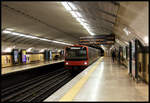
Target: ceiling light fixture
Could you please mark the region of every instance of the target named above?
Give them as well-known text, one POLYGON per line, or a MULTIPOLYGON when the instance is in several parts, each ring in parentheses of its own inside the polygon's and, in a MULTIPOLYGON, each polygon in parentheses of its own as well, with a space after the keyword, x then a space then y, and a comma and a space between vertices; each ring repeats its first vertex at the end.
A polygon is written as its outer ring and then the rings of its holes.
POLYGON ((7 34, 15 35, 20 36, 27 37, 28 38, 37 39, 50 42, 58 43, 66 45, 72 45, 72 44, 58 41, 51 40, 43 38, 41 38, 34 36, 24 34, 16 32, 9 31, 7 30, 3 30, 2 33, 7 34))
POLYGON ((13 48, 9 47, 5 49, 4 52, 11 52, 13 50, 11 49, 13 48))
POLYGON ((30 52, 31 52, 32 48, 29 48, 25 51, 30 52))
POLYGON ((129 43, 125 41, 126 44, 129 45, 129 43))
POLYGON ((70 11, 71 15, 76 18, 78 17, 74 11, 70 11))
POLYGON ((69 2, 68 3, 73 10, 77 10, 77 9, 73 3, 69 2))
POLYGON ((127 30, 127 28, 126 26, 123 30, 126 34, 128 36, 131 32, 127 30))
POLYGON ((3 30, 2 33, 7 34, 13 33, 10 31, 3 30))
POLYGON ((110 49, 110 50, 114 48, 113 44, 110 49))
POLYGON ((76 18, 76 20, 80 23, 82 23, 82 20, 80 18, 76 18))
POLYGON ((102 44, 101 47, 104 51, 105 49, 105 48, 102 44))
POLYGON ((126 44, 118 39, 114 39, 116 40, 117 43, 118 41, 118 44, 122 45, 122 46, 126 44))
POLYGON ((23 36, 25 36, 21 34, 16 32, 13 32, 10 34, 14 35, 23 36))
POLYGON ((80 18, 83 16, 78 12, 76 12, 77 16, 80 18))
POLYGON ((88 28, 86 23, 86 26, 84 22, 86 22, 85 18, 84 20, 83 18, 81 14, 82 13, 80 13, 76 11, 73 11, 78 9, 76 8, 74 4, 73 6, 73 3, 67 2, 61 2, 61 4, 65 7, 68 12, 69 10, 69 14, 70 12, 71 14, 83 27, 88 31, 90 35, 96 35, 92 32, 90 32, 89 28, 88 28))
POLYGON ((147 45, 149 43, 148 36, 145 36, 144 39, 144 41, 147 45))
POLYGON ((38 52, 44 52, 45 49, 42 49, 38 52))
POLYGON ((5 30, 14 31, 15 29, 10 28, 6 28, 5 30))
POLYGON ((82 22, 86 22, 86 20, 82 18, 80 18, 82 22))
POLYGON ((62 4, 66 9, 66 10, 70 11, 71 9, 68 4, 67 2, 61 2, 62 4))

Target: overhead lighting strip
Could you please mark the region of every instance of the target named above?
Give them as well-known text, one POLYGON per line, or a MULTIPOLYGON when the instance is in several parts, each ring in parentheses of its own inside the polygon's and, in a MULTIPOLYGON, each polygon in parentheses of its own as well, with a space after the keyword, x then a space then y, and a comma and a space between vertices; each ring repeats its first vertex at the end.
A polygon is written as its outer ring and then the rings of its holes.
POLYGON ((72 44, 63 42, 52 40, 47 39, 43 38, 41 38, 34 36, 24 34, 16 32, 10 31, 6 29, 7 30, 3 30, 2 33, 7 34, 15 35, 20 36, 27 37, 25 38, 37 39, 50 42, 62 44, 67 45, 74 45, 72 44))
POLYGON ((128 42, 123 42, 118 39, 114 39, 117 41, 115 42, 119 42, 117 43, 123 46, 124 45, 129 45, 128 42))
POLYGON ((148 44, 149 42, 149 40, 148 36, 146 36, 143 38, 145 43, 148 44))
POLYGON ((126 26, 123 30, 126 34, 128 36, 131 32, 127 30, 127 28, 126 26))
POLYGON ((83 18, 81 14, 82 13, 77 12, 77 8, 76 7, 73 3, 69 2, 61 2, 61 3, 65 8, 77 21, 88 31, 90 35, 96 35, 92 32, 91 32, 90 28, 89 28, 87 23, 84 22, 87 20, 83 19, 83 18))

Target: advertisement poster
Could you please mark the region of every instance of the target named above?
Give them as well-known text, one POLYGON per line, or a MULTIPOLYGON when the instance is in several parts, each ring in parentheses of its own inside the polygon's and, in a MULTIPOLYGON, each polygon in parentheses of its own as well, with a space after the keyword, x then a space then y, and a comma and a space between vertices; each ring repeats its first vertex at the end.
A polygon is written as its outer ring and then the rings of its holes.
POLYGON ((19 55, 18 50, 14 50, 14 63, 18 63, 19 61, 19 55))
POLYGON ((29 55, 26 55, 26 62, 29 63, 29 55))
POLYGON ((22 50, 22 62, 24 62, 25 64, 26 60, 26 51, 24 50, 22 50))
POLYGON ((132 76, 135 77, 135 42, 136 41, 132 40, 132 76))
POLYGON ((6 55, 5 60, 5 64, 9 63, 8 62, 8 57, 6 55))
POLYGON ((129 66, 130 68, 129 63, 129 47, 126 46, 126 58, 127 64, 128 72, 129 74, 129 66))
POLYGON ((126 47, 123 47, 123 57, 125 61, 126 58, 126 47))
POLYGON ((52 60, 52 51, 50 49, 49 54, 49 60, 52 60))

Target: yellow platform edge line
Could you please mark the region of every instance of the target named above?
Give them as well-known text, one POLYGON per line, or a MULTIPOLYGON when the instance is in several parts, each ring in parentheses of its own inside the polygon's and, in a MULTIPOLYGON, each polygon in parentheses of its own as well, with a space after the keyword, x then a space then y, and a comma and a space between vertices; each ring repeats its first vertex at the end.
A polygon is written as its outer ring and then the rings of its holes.
POLYGON ((101 57, 91 69, 92 70, 89 70, 87 74, 82 77, 70 90, 58 101, 72 101, 73 99, 77 94, 81 88, 85 83, 88 79, 92 73, 97 67, 101 61, 103 57, 101 57))

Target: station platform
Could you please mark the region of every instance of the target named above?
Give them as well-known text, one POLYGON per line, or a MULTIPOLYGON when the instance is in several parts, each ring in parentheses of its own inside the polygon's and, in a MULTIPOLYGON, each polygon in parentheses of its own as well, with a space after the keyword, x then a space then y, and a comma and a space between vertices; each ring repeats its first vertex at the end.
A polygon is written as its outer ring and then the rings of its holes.
POLYGON ((1 73, 2 75, 14 72, 21 71, 29 69, 31 69, 39 67, 48 65, 57 63, 64 62, 64 60, 56 60, 52 61, 42 62, 32 64, 20 65, 10 67, 6 67, 1 69, 1 73))
POLYGON ((148 85, 142 82, 138 83, 135 82, 128 74, 128 70, 122 66, 121 66, 116 63, 112 63, 112 61, 110 57, 100 57, 96 62, 91 65, 86 69, 80 73, 74 78, 58 90, 46 99, 45 98, 44 102, 55 101, 148 101, 148 90, 148 85))

